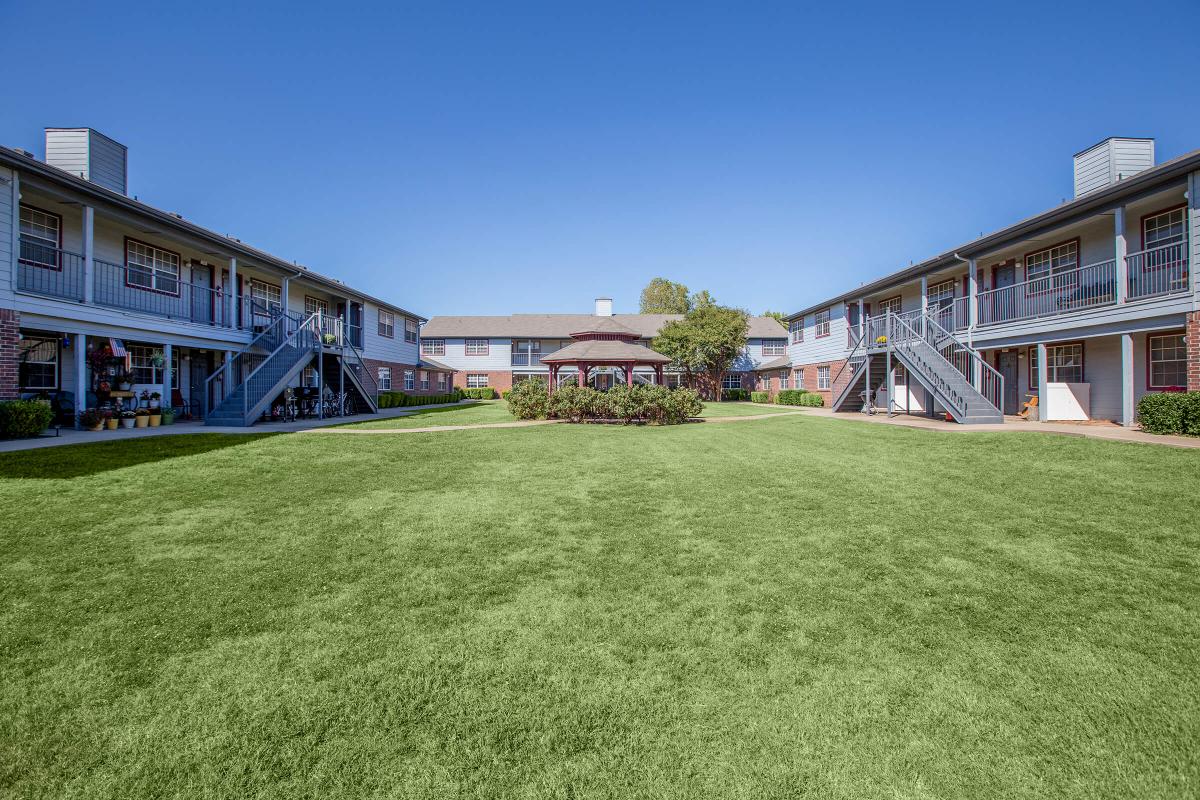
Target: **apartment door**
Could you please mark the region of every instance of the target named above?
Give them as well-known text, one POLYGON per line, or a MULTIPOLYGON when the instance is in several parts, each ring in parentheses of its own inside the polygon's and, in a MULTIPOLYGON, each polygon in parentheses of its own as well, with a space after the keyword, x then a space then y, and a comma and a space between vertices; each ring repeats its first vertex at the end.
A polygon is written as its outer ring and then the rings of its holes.
POLYGON ((1018 353, 1014 350, 1001 350, 996 357, 996 369, 1004 379, 1003 413, 1007 415, 1014 415, 1019 413, 1019 374, 1018 353))
POLYGON ((212 324, 214 320, 214 306, 212 286, 212 267, 193 261, 190 266, 190 274, 189 278, 191 298, 190 303, 191 321, 200 323, 212 324))
MULTIPOLYGON (((206 382, 210 373, 212 354, 192 351, 190 359, 188 395, 189 401, 197 403, 197 413, 203 413, 203 406, 202 401, 206 387, 206 382)), ((209 409, 213 405, 211 396, 209 402, 209 409)))
POLYGON ((1015 260, 1011 259, 1008 261, 993 267, 993 288, 998 289, 1007 287, 1016 283, 1016 271, 1015 260))

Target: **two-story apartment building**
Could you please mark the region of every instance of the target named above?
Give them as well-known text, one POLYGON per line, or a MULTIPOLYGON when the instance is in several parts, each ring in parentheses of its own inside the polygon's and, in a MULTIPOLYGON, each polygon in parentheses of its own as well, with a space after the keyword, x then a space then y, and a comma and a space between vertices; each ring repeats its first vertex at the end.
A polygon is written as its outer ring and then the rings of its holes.
POLYGON ((452 382, 447 368, 420 362, 418 339, 422 317, 401 307, 128 196, 125 146, 89 128, 47 129, 45 161, 25 151, 0 147, 0 398, 47 394, 69 414, 100 404, 130 405, 146 390, 160 393, 163 403, 218 424, 250 424, 270 410, 284 388, 307 386, 354 397, 358 411, 374 411, 377 391, 390 388, 433 393, 452 382), (132 387, 123 391, 115 385, 126 378, 132 387))
MULTIPOLYGON (((456 383, 463 387, 492 387, 499 391, 507 390, 516 382, 533 377, 549 380, 549 368, 541 359, 571 344, 573 334, 593 330, 598 319, 604 319, 616 329, 636 334, 636 341, 647 346, 667 322, 682 316, 669 314, 614 314, 611 298, 597 298, 593 314, 517 314, 502 316, 435 316, 424 326, 421 342, 422 358, 433 358, 454 370, 456 383)), ((753 389, 763 387, 773 374, 778 388, 778 373, 758 371, 764 364, 786 356, 787 332, 775 319, 768 317, 750 317, 747 347, 725 380, 725 388, 753 389)), ((625 378, 621 367, 605 365, 592 367, 587 374, 589 384, 603 389, 625 378)), ((655 382, 655 370, 649 366, 639 366, 633 370, 632 381, 648 383, 655 382)), ((668 371, 664 375, 666 385, 679 385, 679 375, 668 371)))
POLYGON ((1153 139, 1107 139, 1075 155, 1075 197, 1059 206, 789 315, 789 359, 795 384, 819 392, 838 410, 861 410, 868 397, 875 408, 896 413, 948 413, 964 422, 1020 413, 1029 403, 1043 420, 1110 420, 1133 425, 1137 399, 1147 392, 1200 389, 1200 309, 1193 266, 1200 252, 1200 150, 1155 166, 1153 139))

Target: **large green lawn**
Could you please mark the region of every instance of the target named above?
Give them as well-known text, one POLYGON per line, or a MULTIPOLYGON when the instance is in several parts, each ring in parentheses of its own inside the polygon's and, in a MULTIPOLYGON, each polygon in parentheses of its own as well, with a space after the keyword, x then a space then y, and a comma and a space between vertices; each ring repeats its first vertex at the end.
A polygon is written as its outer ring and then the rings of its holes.
POLYGON ((0 797, 300 797, 1125 798, 1196 797, 1200 784, 1200 571, 1196 507, 1200 470, 1197 452, 1026 433, 956 435, 801 416, 657 428, 565 425, 383 436, 178 436, 0 456, 0 797))

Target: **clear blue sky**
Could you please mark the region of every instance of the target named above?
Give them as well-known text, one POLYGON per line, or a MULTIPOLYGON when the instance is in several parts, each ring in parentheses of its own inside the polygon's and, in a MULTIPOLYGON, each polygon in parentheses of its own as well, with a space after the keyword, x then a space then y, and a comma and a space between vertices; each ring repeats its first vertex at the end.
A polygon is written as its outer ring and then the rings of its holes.
POLYGON ((1051 206, 1071 194, 1071 155, 1107 135, 1155 136, 1160 161, 1200 147, 1196 62, 1200 3, 1124 3, 881 4, 722 3, 500 3, 296 4, 82 4, 77 9, 6 3, 8 80, 0 142, 42 154, 41 127, 91 125, 130 147, 130 190, 144 200, 340 278, 424 314, 586 311, 597 294, 614 296, 618 311, 633 311, 644 282, 661 274, 753 311, 792 310, 1051 206))

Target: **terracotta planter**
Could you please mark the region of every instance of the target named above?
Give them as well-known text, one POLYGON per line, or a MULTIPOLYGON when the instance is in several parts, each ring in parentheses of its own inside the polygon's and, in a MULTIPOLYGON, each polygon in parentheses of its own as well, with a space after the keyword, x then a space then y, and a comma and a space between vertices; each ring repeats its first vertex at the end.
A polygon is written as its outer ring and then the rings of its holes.
POLYGON ((104 423, 107 430, 116 430, 119 425, 119 419, 115 418, 106 419, 104 423))
POLYGON ((90 432, 97 432, 101 431, 103 426, 100 422, 95 425, 87 428, 90 432))
POLYGON ((151 414, 149 417, 149 427, 156 427, 160 426, 161 422, 161 415, 155 414, 151 414))
POLYGON ((149 421, 149 416, 139 416, 135 417, 135 427, 142 428, 148 427, 149 421))

